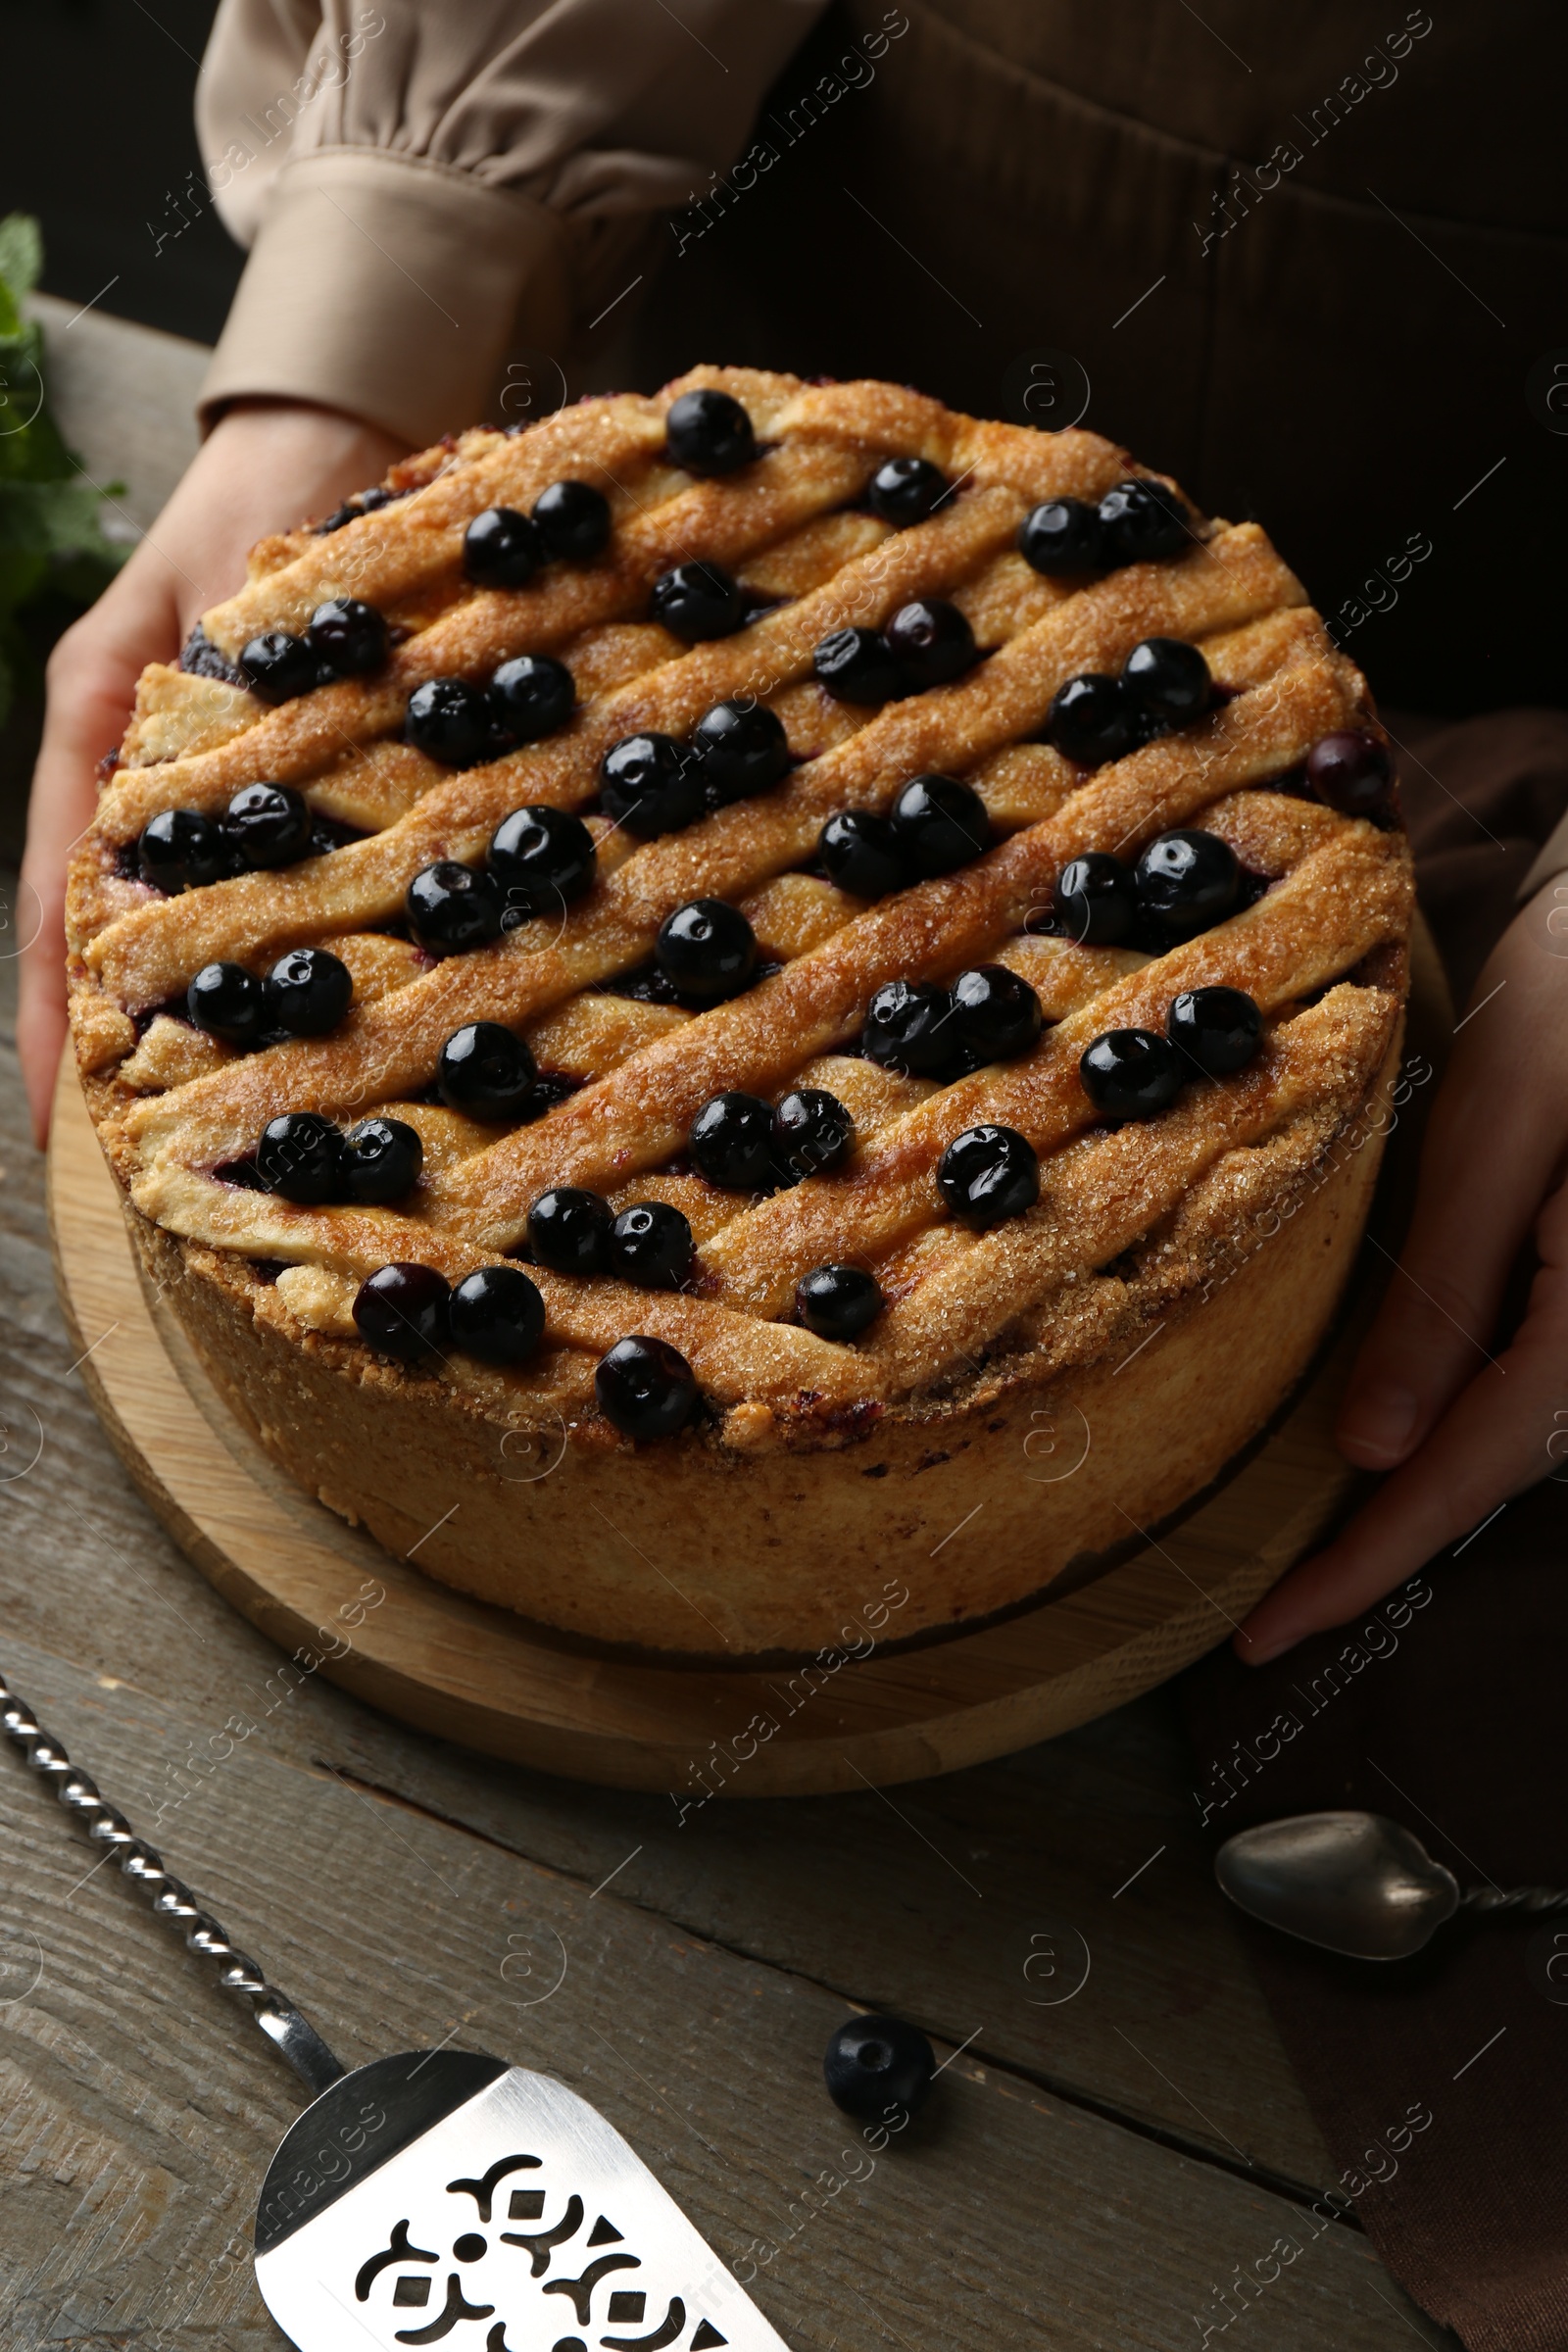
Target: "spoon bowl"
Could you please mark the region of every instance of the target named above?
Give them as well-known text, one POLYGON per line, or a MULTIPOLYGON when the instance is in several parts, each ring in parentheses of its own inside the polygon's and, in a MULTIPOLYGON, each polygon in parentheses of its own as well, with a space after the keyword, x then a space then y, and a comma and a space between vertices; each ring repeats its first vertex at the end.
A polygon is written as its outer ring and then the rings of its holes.
POLYGON ((1361 1959, 1389 1961, 1412 1956, 1460 1908, 1458 1881, 1403 1827, 1380 1815, 1337 1809, 1258 1825, 1230 1838, 1215 1856, 1215 1874, 1222 1890, 1242 1909, 1270 1926, 1335 1952, 1361 1959))

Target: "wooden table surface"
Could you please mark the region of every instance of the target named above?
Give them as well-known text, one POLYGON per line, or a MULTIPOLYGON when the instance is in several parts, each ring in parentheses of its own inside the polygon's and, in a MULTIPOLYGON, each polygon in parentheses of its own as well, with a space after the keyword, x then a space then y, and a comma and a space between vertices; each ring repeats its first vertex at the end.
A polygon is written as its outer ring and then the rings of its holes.
MULTIPOLYGON (((1380 2352, 1449 2341, 1401 2294, 1352 2224, 1320 2225, 1305 2210, 1335 2176, 1208 1869, 1185 1744, 1168 1691, 1011 1760, 883 1794, 711 1804, 680 1821, 671 1800, 593 1788, 492 1763, 399 1728, 317 1678, 280 1678, 280 1655, 216 1596, 141 1504, 94 1419, 54 1298, 39 1162, 28 1142, 14 1050, 14 962, 0 965, 0 1663, 69 1747, 350 2062, 449 2037, 553 2072, 594 2100, 659 2174, 798 2348, 1197 2347, 1226 2321, 1271 2352, 1380 2352), (922 2025, 946 2065, 931 2111, 866 2173, 820 2082, 822 2046, 852 2006, 888 2008, 922 2025), (1214 2300, 1238 2275, 1264 2276, 1279 2236, 1304 2249, 1244 2313, 1214 2300)), ((0 1760, 0 2336, 9 2352, 55 2346, 254 2352, 283 2344, 256 2295, 247 2255, 254 2201, 269 2156, 300 2104, 295 2081, 199 1962, 182 1951, 7 1748, 0 1760)), ((66 427, 97 475, 132 481, 126 509, 147 519, 134 477, 177 469, 200 352, 118 321, 47 306, 66 427)), ((0 950, 16 938, 16 889, 6 876, 0 950)))

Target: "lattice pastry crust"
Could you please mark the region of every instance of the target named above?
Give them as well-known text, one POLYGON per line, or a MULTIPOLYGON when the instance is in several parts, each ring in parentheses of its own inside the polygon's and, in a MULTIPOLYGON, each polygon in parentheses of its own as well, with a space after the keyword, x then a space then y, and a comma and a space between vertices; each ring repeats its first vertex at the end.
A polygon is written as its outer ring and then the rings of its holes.
MULTIPOLYGON (((1249 1241, 1360 1120, 1399 1034, 1411 903, 1408 852, 1391 812, 1350 817, 1302 788, 1302 764, 1325 736, 1376 726, 1367 692, 1258 526, 1188 519, 1181 552, 1072 574, 1041 573, 1018 551, 1019 526, 1042 500, 1098 501, 1140 470, 1094 433, 1045 434, 956 415, 906 389, 702 368, 655 397, 591 400, 514 435, 480 430, 408 463, 355 519, 263 543, 243 590, 203 617, 200 671, 154 666, 70 878, 73 1032, 92 1112, 145 1251, 234 1396, 291 1468, 393 1542, 453 1431, 470 1481, 486 1476, 473 1434, 560 1431, 569 1460, 669 1491, 700 1511, 706 1476, 726 1512, 810 1510, 802 1465, 877 1452, 910 1478, 936 1424, 978 1442, 998 1405, 1118 1366, 1157 1306, 1200 1362, 1203 1297, 1255 1255, 1249 1241), (439 858, 480 867, 497 824, 522 805, 584 812, 597 849, 591 888, 470 953, 432 956, 403 921, 410 881, 439 858), (782 721, 793 764, 775 785, 646 840, 600 812, 601 762, 612 745, 647 729, 685 739, 714 704, 753 697, 782 721), (1089 851, 1131 859, 1173 827, 1228 843, 1250 884, 1233 912, 1177 944, 1080 945, 1050 914, 1062 866, 1089 851), (361 1283, 390 1262, 431 1266, 449 1280, 521 1261, 543 1299, 543 1343, 513 1369, 445 1349, 400 1364, 367 1347, 353 1314, 361 1283), (945 982, 995 965, 1030 983, 1045 1020, 1032 1049, 939 1081, 881 1065, 858 1049, 872 996, 893 980, 945 982), (1235 1075, 1196 1079, 1159 1117, 1107 1122, 1086 1091, 1079 1058, 1106 1031, 1159 1030, 1184 990, 1241 989, 1263 1015, 1262 1047, 1235 1075), (982 803, 993 845, 957 868, 868 902, 823 878, 817 837, 844 810, 885 815, 913 777, 956 777, 982 803), (282 1111, 404 1120, 424 1148, 417 1187, 392 1206, 303 1205, 242 1180, 265 1125, 282 1111), (752 1195, 719 1189, 693 1168, 687 1136, 701 1108, 728 1089, 775 1102, 802 1085, 827 1089, 854 1117, 854 1146, 832 1172, 752 1195), (404 740, 409 696, 429 679, 482 680, 518 654, 553 655, 572 673, 576 712, 546 737, 458 770, 404 740), (1079 675, 1112 674, 1150 638, 1198 646, 1215 689, 1203 714, 1091 767, 1047 741, 1056 692, 1079 675), (682 1289, 657 1291, 528 1262, 529 1209, 562 1185, 680 1209, 697 1250, 682 1289), (164 896, 139 877, 135 844, 172 808, 217 818, 254 783, 290 786, 339 846, 164 896), (353 1006, 330 1032, 239 1050, 183 1017, 186 985, 214 960, 261 973, 296 947, 329 948, 353 978, 353 1006), (911 601, 939 597, 965 615, 977 658, 955 681, 869 706, 834 699, 813 675, 813 652, 835 629, 879 629, 911 601), (595 560, 549 563, 522 588, 478 588, 465 575, 465 530, 489 508, 525 512, 559 480, 588 481, 608 497, 613 532, 595 560), (263 631, 303 632, 325 599, 370 604, 392 631, 385 664, 269 707, 235 666, 263 631), (703 898, 740 908, 757 939, 761 977, 708 1007, 639 985, 672 911, 703 898), (656 1448, 622 1436, 595 1402, 599 1360, 629 1333, 668 1343, 688 1363, 702 1403, 682 1433, 656 1448), (445 1041, 475 1020, 511 1029, 554 1083, 520 1121, 488 1125, 433 1098, 445 1041), (1039 1200, 989 1230, 952 1216, 938 1179, 949 1146, 982 1124, 1015 1130, 1039 1155, 1039 1200), (665 438, 671 402, 696 388, 726 392, 749 413, 760 454, 721 477, 678 465, 665 438), (693 561, 725 566, 751 607, 745 625, 690 645, 649 615, 656 580, 693 561), (358 1485, 315 1444, 325 1396, 396 1405, 402 1456, 358 1485), (873 1273, 886 1303, 853 1342, 806 1328, 796 1287, 816 1266, 847 1263, 873 1273), (890 458, 922 458, 950 486, 926 520, 890 523, 866 491, 890 458)), ((524 1559, 481 1578, 474 1544, 454 1536, 419 1558, 437 1573, 602 1638, 710 1649, 695 1620, 578 1559, 580 1592, 553 1594, 524 1559)), ((746 1599, 730 1531, 698 1578, 729 1648, 794 1647, 815 1639, 811 1599, 746 1599)), ((1319 1337, 1347 1259, 1342 1241, 1308 1273, 1296 1329, 1216 1438, 1232 1451, 1268 1414, 1319 1337)), ((1063 1564, 1048 1536, 971 1593, 930 1583, 927 1623, 1022 1598, 1063 1564)), ((569 1480, 527 1488, 532 1536, 559 1541, 569 1480)), ((907 1518, 910 1543, 958 1517, 957 1471, 907 1518)), ((1352 1237, 1377 1147, 1339 1190, 1352 1237)), ((1128 1473, 1129 1509, 1181 1500, 1128 1473)), ((1074 1551, 1108 1546, 1126 1531, 1072 1529, 1074 1551)), ((1189 1493, 1221 1465, 1185 1447, 1189 1493)))

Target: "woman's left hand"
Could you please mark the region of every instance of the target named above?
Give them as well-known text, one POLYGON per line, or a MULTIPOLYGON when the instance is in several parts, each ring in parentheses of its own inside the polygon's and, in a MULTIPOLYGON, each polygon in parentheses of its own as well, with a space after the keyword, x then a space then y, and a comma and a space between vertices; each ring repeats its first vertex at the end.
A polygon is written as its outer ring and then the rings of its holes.
POLYGON ((1327 1548, 1290 1573, 1250 1615, 1233 1643, 1243 1661, 1260 1665, 1315 1632, 1348 1621, 1540 1480, 1568 1464, 1568 877, 1544 886, 1512 922, 1480 976, 1433 1106, 1410 1234, 1372 1330, 1361 1349, 1337 1425, 1339 1448, 1355 1466, 1391 1475, 1327 1548), (1532 1235, 1539 1261, 1523 1322, 1505 1348, 1494 1342, 1505 1286, 1523 1246, 1532 1235))

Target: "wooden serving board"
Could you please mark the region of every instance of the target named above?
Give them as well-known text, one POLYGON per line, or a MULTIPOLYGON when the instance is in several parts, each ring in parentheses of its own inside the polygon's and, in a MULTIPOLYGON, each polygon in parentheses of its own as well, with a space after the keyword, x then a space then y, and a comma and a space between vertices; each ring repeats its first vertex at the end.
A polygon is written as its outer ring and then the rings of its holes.
MULTIPOLYGON (((174 1321, 145 1295, 114 1181, 100 1152, 68 1051, 57 1091, 49 1171, 50 1218, 61 1296, 95 1405, 130 1476, 182 1549, 233 1605, 288 1652, 309 1649, 318 1671, 403 1722, 491 1754, 602 1785, 672 1791, 675 1802, 840 1790, 941 1774, 1021 1748, 1107 1712, 1176 1673, 1213 1645, 1342 1513, 1356 1483, 1331 1443, 1335 1410, 1371 1306, 1360 1299, 1290 1410, 1243 1468, 1175 1529, 1092 1583, 991 1629, 901 1652, 825 1652, 811 1671, 671 1668, 596 1656, 504 1611, 458 1595, 341 1521, 278 1471, 220 1399, 174 1321)), ((1418 931, 1411 1041, 1439 1051, 1451 1015, 1430 940, 1418 931)), ((1401 1190, 1410 1154, 1396 1146, 1385 1168, 1401 1190)))

